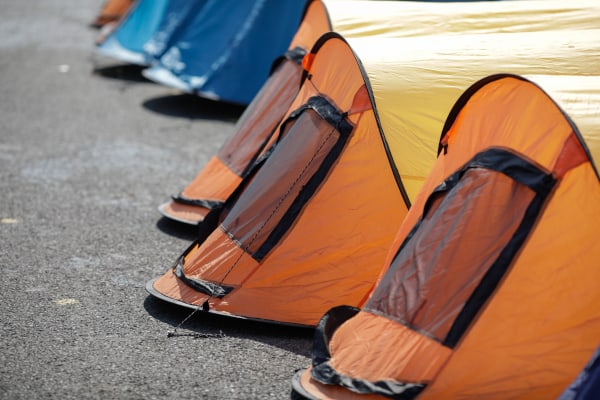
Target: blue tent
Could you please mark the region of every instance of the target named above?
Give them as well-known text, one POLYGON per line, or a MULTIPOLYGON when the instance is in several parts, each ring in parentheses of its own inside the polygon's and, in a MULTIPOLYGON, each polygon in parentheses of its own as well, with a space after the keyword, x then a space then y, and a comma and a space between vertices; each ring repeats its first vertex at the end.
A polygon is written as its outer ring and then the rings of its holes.
POLYGON ((164 50, 152 67, 143 72, 146 77, 157 82, 205 97, 246 105, 253 99, 268 77, 272 62, 286 51, 301 21, 306 1, 256 0, 207 0, 206 4, 185 23, 177 29, 169 39, 170 46, 164 50))
POLYGON ((186 29, 186 27, 194 18, 194 16, 199 14, 204 6, 207 4, 207 0, 168 0, 168 5, 163 11, 161 22, 152 36, 143 46, 143 50, 147 65, 158 59, 172 45, 172 41, 176 38, 179 31, 186 29))
POLYGON ((246 105, 253 99, 268 77, 273 61, 286 51, 300 23, 307 0, 288 1, 272 0, 139 0, 128 14, 115 29, 100 40, 97 48, 100 53, 129 63, 153 66, 143 74, 148 78, 162 84, 210 98, 246 105))
POLYGON ((139 0, 133 6, 129 12, 116 27, 98 41, 97 50, 102 54, 130 63, 141 65, 149 65, 153 57, 144 49, 150 41, 157 44, 170 31, 174 30, 179 21, 183 21, 185 17, 191 10, 200 6, 206 2, 205 0, 139 0))

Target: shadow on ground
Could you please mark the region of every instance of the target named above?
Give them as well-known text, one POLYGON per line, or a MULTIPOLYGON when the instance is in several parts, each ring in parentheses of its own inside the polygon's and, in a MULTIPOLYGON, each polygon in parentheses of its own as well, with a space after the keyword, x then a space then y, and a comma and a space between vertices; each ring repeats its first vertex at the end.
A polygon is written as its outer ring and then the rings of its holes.
POLYGON ((172 94, 155 98, 149 99, 143 102, 143 107, 150 111, 173 117, 192 119, 204 119, 221 120, 229 122, 236 122, 244 110, 245 106, 207 99, 193 94, 180 93, 178 94, 172 94))
POLYGON ((94 68, 93 72, 97 75, 101 76, 105 78, 113 79, 130 82, 142 82, 149 83, 153 82, 143 76, 142 71, 148 66, 143 66, 132 64, 120 64, 114 65, 94 68))
POLYGON ((230 337, 250 339, 286 350, 295 354, 309 357, 314 329, 307 327, 299 327, 225 316, 199 310, 195 312, 193 309, 180 306, 170 303, 149 295, 144 302, 144 307, 151 316, 165 323, 165 336, 170 332, 175 332, 176 337, 187 336, 192 340, 215 337, 230 337))
POLYGON ((156 227, 162 232, 171 236, 186 240, 192 241, 198 238, 199 232, 198 226, 183 223, 179 222, 163 217, 162 217, 156 222, 156 227))
MULTIPOLYGON (((165 87, 170 93, 166 95, 146 100, 142 104, 145 109, 160 114, 173 117, 190 119, 219 120, 230 122, 236 122, 247 106, 221 101, 217 101, 205 98, 195 94, 186 93, 165 87)), ((104 78, 118 80, 124 83, 149 83, 158 84, 144 77, 142 71, 148 67, 128 63, 98 67, 93 68, 93 73, 104 78)))

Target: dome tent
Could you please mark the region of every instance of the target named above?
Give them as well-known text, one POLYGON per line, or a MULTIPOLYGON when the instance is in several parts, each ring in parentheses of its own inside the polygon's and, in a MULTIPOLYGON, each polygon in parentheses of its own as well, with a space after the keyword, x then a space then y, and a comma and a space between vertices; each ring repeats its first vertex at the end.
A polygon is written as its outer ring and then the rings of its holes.
POLYGON ((377 107, 362 65, 346 41, 337 33, 328 33, 320 37, 304 59, 305 72, 300 90, 277 128, 276 138, 267 158, 245 178, 236 196, 226 204, 216 227, 191 245, 164 275, 148 283, 147 288, 152 295, 174 303, 194 308, 201 307, 217 313, 294 325, 314 326, 324 311, 337 304, 359 304, 372 287, 395 232, 408 209, 402 183, 388 150, 387 138, 378 121, 377 107))
POLYGON ((450 112, 442 133, 437 161, 397 233, 376 286, 363 307, 334 307, 320 320, 315 336, 311 367, 292 378, 293 397, 313 399, 399 398, 405 399, 456 398, 469 399, 556 398, 583 367, 595 349, 600 331, 599 291, 600 271, 597 266, 600 249, 595 242, 600 223, 600 178, 582 135, 566 113, 537 85, 521 77, 507 74, 487 77, 467 89, 450 112))

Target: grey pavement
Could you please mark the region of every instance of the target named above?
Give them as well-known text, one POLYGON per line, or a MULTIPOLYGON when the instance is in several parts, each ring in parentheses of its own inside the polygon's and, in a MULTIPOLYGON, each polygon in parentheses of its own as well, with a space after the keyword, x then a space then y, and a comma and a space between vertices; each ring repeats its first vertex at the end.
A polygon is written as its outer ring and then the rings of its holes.
POLYGON ((242 108, 183 94, 144 79, 138 68, 98 55, 93 48, 98 31, 88 27, 104 0, 56 0, 28 1, 0 0, 0 399, 289 399, 291 377, 297 369, 308 366, 313 331, 195 313, 178 332, 191 334, 167 338, 167 333, 187 317, 189 311, 147 296, 145 282, 162 274, 193 239, 194 231, 162 220, 156 207, 187 184, 232 131, 242 108))

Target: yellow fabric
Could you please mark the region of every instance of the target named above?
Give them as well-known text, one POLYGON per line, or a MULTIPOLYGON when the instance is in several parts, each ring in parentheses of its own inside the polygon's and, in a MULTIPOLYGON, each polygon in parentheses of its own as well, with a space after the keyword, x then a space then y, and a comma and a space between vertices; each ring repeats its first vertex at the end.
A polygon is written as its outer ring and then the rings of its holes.
POLYGON ((564 1, 560 0, 532 0, 485 2, 436 2, 345 0, 325 0, 334 30, 345 37, 363 62, 372 85, 378 111, 391 149, 410 198, 414 199, 435 160, 439 136, 450 108, 466 88, 483 77, 498 73, 511 73, 521 75, 541 85, 576 123, 597 163, 600 158, 600 64, 597 59, 600 52, 600 2, 589 0, 564 1))

